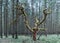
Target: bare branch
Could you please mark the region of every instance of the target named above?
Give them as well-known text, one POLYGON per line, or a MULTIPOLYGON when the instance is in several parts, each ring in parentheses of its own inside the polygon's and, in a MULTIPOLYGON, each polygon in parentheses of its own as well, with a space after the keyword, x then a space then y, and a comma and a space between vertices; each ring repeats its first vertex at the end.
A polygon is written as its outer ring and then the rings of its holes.
POLYGON ((24 15, 24 22, 28 30, 29 29, 32 33, 33 31, 31 27, 30 28, 29 22, 27 18, 27 13, 26 15, 25 11, 22 11, 24 15))
POLYGON ((46 19, 48 13, 45 11, 48 9, 44 9, 46 10, 43 10, 44 16, 41 22, 38 22, 38 26, 43 23, 46 19))

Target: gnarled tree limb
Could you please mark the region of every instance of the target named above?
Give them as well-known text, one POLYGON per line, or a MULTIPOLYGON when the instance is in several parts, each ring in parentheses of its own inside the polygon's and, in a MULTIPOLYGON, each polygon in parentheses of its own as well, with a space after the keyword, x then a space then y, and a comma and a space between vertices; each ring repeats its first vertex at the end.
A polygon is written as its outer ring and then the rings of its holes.
MULTIPOLYGON (((48 13, 45 11, 48 9, 44 9, 43 11, 44 15, 43 19, 37 23, 37 26, 41 25, 46 19, 48 13)), ((38 19, 37 18, 37 20, 38 20, 38 19)))

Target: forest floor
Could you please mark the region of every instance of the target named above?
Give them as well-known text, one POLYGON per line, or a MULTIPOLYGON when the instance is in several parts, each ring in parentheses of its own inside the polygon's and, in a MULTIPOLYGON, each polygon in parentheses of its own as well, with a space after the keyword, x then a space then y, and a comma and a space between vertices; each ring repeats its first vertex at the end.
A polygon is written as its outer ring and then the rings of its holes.
MULTIPOLYGON (((6 39, 4 35, 4 38, 0 38, 0 43, 60 43, 60 35, 53 34, 55 35, 49 35, 45 36, 45 35, 40 36, 39 40, 33 41, 31 36, 26 36, 22 35, 18 36, 18 39, 13 39, 12 36, 10 36, 7 38, 6 39)), ((38 37, 40 35, 37 35, 37 39, 38 37)))

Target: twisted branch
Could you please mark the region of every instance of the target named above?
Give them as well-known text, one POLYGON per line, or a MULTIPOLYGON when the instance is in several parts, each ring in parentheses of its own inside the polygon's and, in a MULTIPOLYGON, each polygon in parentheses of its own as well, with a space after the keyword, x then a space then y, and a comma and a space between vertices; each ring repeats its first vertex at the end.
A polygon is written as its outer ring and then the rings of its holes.
POLYGON ((29 29, 32 33, 33 31, 30 26, 29 24, 29 20, 28 22, 26 11, 25 13, 24 9, 20 10, 22 11, 24 18, 24 22, 28 30, 29 29))
MULTIPOLYGON (((42 22, 38 22, 37 25, 38 26, 42 24, 46 19, 48 13, 45 11, 48 9, 44 9, 43 12, 44 16, 42 20, 40 21, 42 22)), ((39 21, 38 18, 37 20, 39 21)))
MULTIPOLYGON (((29 29, 32 33, 33 31, 29 24, 29 21, 28 21, 26 12, 25 12, 23 7, 22 6, 18 6, 17 9, 19 9, 21 13, 21 14, 20 14, 18 15, 17 13, 17 17, 12 23, 15 22, 13 23, 17 22, 17 20, 19 17, 22 13, 23 17, 24 17, 24 22, 28 30, 29 29)), ((36 18, 35 26, 37 30, 38 28, 38 26, 42 24, 46 19, 48 13, 45 11, 48 9, 44 9, 46 10, 43 10, 44 16, 41 22, 37 19, 36 18)))

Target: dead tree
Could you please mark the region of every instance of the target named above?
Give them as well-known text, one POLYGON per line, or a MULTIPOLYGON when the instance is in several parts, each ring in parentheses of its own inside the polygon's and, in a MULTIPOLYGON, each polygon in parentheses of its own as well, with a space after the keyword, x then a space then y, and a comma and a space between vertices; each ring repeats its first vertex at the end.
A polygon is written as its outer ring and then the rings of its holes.
MULTIPOLYGON (((47 9, 44 9, 43 12, 44 16, 42 20, 40 22, 36 16, 35 19, 35 24, 33 25, 36 25, 32 28, 30 27, 29 22, 27 16, 27 14, 22 6, 17 6, 17 7, 21 13, 22 16, 23 14, 24 20, 25 25, 30 32, 32 32, 33 36, 33 40, 36 41, 36 35, 39 30, 45 31, 45 29, 39 29, 39 26, 45 21, 47 16, 50 12, 47 11, 47 9)), ((20 14, 19 17, 17 14, 17 18, 11 23, 16 22, 17 22, 16 19, 19 18, 20 14)))

